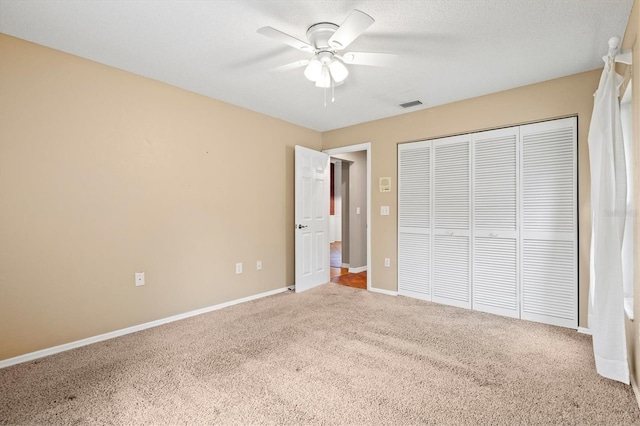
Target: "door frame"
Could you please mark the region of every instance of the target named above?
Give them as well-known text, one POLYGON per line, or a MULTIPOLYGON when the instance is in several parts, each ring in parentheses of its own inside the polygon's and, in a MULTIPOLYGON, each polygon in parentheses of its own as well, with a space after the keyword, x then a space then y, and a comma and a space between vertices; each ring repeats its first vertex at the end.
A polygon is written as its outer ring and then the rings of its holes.
POLYGON ((367 253, 367 291, 371 291, 372 276, 371 261, 371 217, 372 213, 371 206, 371 142, 361 143, 337 148, 327 149, 322 151, 330 156, 354 152, 365 151, 367 155, 366 166, 367 186, 366 195, 367 215, 366 220, 367 226, 366 233, 367 243, 366 241, 367 253))

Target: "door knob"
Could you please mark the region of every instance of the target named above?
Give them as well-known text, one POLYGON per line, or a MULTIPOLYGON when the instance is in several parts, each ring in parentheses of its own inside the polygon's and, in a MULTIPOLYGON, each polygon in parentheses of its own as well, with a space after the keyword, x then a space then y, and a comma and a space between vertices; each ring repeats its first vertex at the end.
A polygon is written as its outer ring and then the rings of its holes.
POLYGON ((297 224, 295 228, 298 229, 303 229, 309 227, 306 225, 297 224))

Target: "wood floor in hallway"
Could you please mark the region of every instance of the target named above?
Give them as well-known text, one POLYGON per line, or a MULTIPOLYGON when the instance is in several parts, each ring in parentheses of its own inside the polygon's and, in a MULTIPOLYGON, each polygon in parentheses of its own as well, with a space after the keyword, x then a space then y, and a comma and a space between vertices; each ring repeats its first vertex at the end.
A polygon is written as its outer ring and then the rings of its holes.
POLYGON ((348 268, 341 267, 342 263, 341 242, 335 242, 331 244, 330 257, 331 281, 338 284, 361 289, 367 289, 367 271, 359 273, 349 273, 348 268))

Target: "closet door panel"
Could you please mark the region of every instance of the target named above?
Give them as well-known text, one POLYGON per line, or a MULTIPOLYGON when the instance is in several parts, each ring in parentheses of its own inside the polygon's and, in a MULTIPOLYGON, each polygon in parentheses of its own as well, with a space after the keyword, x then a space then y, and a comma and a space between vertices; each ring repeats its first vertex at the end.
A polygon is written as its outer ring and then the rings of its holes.
POLYGON ((575 118, 558 120, 521 126, 522 196, 522 216, 521 239, 522 261, 522 318, 572 328, 577 327, 577 213, 576 209, 577 191, 576 155, 577 125, 575 118))
POLYGON ((398 151, 398 222, 399 226, 398 235, 398 294, 428 300, 432 298, 431 246, 432 208, 432 147, 431 142, 418 142, 399 146, 398 151))
POLYGON ((466 308, 470 308, 470 262, 469 237, 462 235, 439 235, 437 233, 434 237, 434 249, 433 276, 434 288, 433 301, 445 304, 466 308))
POLYGON ((523 300, 524 306, 522 318, 546 323, 574 328, 577 327, 576 308, 576 273, 573 267, 575 255, 573 242, 558 240, 528 238, 523 241, 523 300))
POLYGON ((470 232, 470 135, 463 135, 433 141, 434 156, 433 211, 433 301, 471 309, 471 268, 470 261, 471 255, 470 232))
POLYGON ((474 236, 474 269, 473 292, 473 309, 481 311, 512 317, 519 318, 518 285, 517 240, 514 238, 486 237, 474 236))
POLYGON ((518 267, 518 158, 519 127, 477 133, 473 135, 472 145, 473 167, 473 309, 481 311, 519 318, 518 267))
POLYGON ((429 234, 399 232, 398 255, 398 294, 425 300, 432 300, 431 295, 431 243, 429 234))
POLYGON ((465 135, 434 140, 434 230, 456 230, 469 232, 470 226, 470 135, 465 135))
POLYGON ((473 174, 474 230, 488 230, 494 232, 510 231, 513 236, 518 229, 518 149, 519 128, 507 128, 498 130, 478 133, 473 136, 473 174))

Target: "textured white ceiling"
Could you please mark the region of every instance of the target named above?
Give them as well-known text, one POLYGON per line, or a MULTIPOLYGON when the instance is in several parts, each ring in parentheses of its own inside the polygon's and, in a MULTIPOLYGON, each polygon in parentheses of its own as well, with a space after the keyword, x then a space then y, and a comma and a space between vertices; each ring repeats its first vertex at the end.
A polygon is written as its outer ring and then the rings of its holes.
POLYGON ((491 93, 601 67, 609 38, 614 35, 623 36, 633 0, 484 0, 286 1, 270 0, 158 1, 92 0, 82 1, 0 0, 0 32, 38 43, 320 131, 324 131, 491 93), (377 21, 346 50, 398 53, 399 57, 393 66, 387 68, 352 66, 345 84, 336 88, 336 102, 324 105, 324 92, 305 79, 302 69, 279 73, 271 72, 273 68, 307 57, 305 53, 278 43, 257 33, 258 27, 271 26, 304 40, 307 27, 323 20, 340 24, 353 9, 361 9, 377 21), (425 105, 407 110, 401 109, 398 104, 418 99, 425 105))

